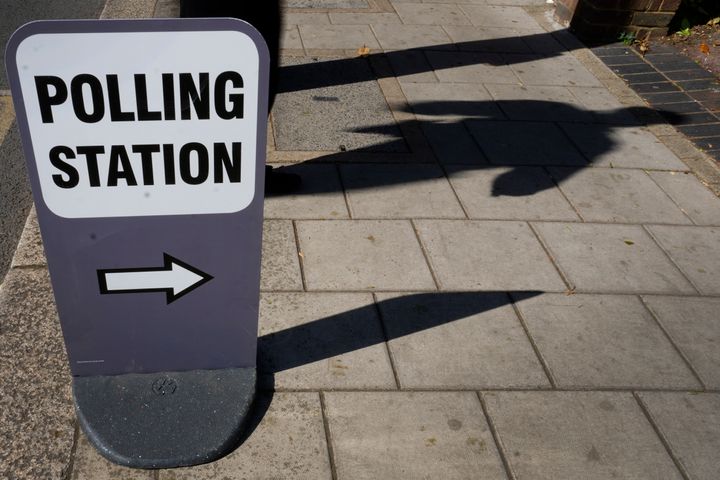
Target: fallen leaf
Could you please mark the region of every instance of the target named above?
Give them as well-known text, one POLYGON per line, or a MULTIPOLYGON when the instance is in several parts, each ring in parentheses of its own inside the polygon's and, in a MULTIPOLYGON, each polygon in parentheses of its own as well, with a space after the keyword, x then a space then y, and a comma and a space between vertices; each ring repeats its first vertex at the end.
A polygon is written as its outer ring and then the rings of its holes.
POLYGON ((706 55, 708 55, 710 52, 710 47, 705 43, 703 43, 699 45, 699 50, 706 55))
POLYGON ((370 52, 370 48, 365 45, 362 46, 362 47, 357 50, 357 55, 362 57, 367 56, 368 56, 370 52))
POLYGON ((628 245, 634 245, 634 242, 631 240, 626 240, 628 239, 624 240, 624 243, 628 245))
POLYGON ((298 251, 298 256, 303 259, 304 259, 304 254, 301 250, 299 253, 298 251))
POLYGON ((565 295, 568 296, 574 295, 576 292, 576 287, 573 287, 565 291, 565 295))
POLYGON ((712 26, 716 25, 720 25, 720 17, 715 17, 707 22, 707 24, 712 26))

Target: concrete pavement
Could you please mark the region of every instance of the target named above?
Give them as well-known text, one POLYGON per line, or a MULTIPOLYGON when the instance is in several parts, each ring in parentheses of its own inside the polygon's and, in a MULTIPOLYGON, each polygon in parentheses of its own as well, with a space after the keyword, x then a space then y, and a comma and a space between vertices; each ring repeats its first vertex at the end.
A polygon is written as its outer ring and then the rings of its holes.
MULTIPOLYGON (((246 441, 235 452, 212 464, 175 470, 141 471, 112 466, 95 452, 77 428, 70 401, 69 378, 36 225, 31 215, 0 293, 1 477, 15 478, 130 479, 355 478, 640 479, 714 479, 720 477, 720 375, 720 209, 718 168, 552 19, 544 0, 503 0, 420 2, 392 0, 287 0, 280 90, 270 123, 268 161, 303 175, 303 191, 266 200, 258 362, 262 392, 246 441)), ((174 2, 135 1, 136 15, 176 15, 174 2)))

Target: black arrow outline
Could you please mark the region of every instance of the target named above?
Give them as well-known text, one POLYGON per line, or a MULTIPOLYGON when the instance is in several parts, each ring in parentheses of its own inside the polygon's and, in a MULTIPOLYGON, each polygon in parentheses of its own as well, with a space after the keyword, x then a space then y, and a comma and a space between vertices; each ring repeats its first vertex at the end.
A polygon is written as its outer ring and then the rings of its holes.
POLYGON ((97 272, 100 290, 100 294, 116 294, 137 293, 160 292, 166 293, 166 300, 168 305, 173 302, 213 279, 214 277, 172 256, 167 253, 163 252, 164 265, 162 267, 136 268, 98 269, 97 272), (173 262, 203 278, 191 286, 183 290, 178 294, 174 296, 172 287, 123 290, 108 290, 105 274, 110 273, 150 272, 165 271, 171 271, 173 262))

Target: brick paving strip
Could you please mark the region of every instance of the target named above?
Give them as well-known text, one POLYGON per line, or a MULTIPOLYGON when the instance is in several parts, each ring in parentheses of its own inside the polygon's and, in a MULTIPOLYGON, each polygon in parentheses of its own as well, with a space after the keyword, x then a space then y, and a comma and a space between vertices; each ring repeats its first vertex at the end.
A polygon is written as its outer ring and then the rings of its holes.
POLYGON ((720 162, 720 80, 691 60, 681 55, 673 47, 662 45, 653 46, 652 51, 644 56, 634 49, 620 44, 614 44, 590 49, 612 70, 625 80, 632 89, 663 115, 666 120, 693 141, 696 146, 720 162))
MULTIPOLYGON (((35 216, 29 217, 9 273, 0 291, 0 418, 11 426, 0 438, 0 456, 11 451, 8 478, 201 480, 254 478, 337 479, 413 478, 572 479, 715 479, 720 477, 720 323, 720 198, 720 172, 714 162, 667 122, 592 52, 550 22, 544 0, 490 0, 469 3, 372 0, 288 0, 282 60, 289 74, 273 109, 268 149, 269 161, 302 173, 303 191, 266 200, 261 288, 259 347, 260 396, 246 441, 229 456, 205 466, 155 471, 129 470, 104 461, 77 428, 70 401, 69 378, 35 216), (372 45, 369 58, 357 58, 358 47, 372 45)), ((177 16, 176 0, 110 1, 104 13, 125 16, 177 16)))

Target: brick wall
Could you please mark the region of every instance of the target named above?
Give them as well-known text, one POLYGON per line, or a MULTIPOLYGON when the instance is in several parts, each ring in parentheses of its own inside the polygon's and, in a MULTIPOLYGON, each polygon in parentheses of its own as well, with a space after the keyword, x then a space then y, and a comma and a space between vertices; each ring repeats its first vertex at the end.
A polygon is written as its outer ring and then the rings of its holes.
POLYGON ((634 32, 638 39, 650 38, 667 34, 667 27, 683 0, 555 0, 555 15, 560 22, 570 27, 582 39, 589 42, 615 40, 621 32, 634 32))

